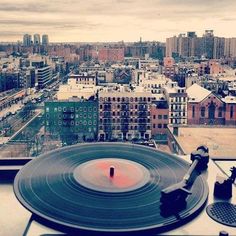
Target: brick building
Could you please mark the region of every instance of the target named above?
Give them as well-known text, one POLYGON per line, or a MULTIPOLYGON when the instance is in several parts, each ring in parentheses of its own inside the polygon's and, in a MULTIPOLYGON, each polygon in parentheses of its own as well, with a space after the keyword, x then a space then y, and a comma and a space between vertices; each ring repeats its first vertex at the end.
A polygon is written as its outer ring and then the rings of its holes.
POLYGON ((104 88, 98 93, 99 100, 99 140, 111 140, 116 139, 120 140, 145 139, 151 139, 151 130, 150 109, 152 100, 152 96, 151 92, 147 92, 142 88, 137 88, 131 89, 127 86, 118 86, 120 87, 104 88))
POLYGON ((205 124, 208 125, 224 125, 225 123, 225 106, 224 102, 210 91, 196 84, 193 84, 192 86, 187 89, 188 99, 188 124, 193 125, 205 124))
POLYGON ((151 131, 152 137, 166 135, 167 133, 167 126, 169 122, 168 120, 168 116, 169 112, 168 105, 167 101, 163 98, 153 102, 151 108, 151 131))
POLYGON ((98 50, 98 58, 99 62, 120 62, 124 61, 124 48, 120 47, 103 47, 98 50))
POLYGON ((223 99, 222 99, 225 105, 225 125, 236 125, 236 97, 230 96, 228 96, 223 99))

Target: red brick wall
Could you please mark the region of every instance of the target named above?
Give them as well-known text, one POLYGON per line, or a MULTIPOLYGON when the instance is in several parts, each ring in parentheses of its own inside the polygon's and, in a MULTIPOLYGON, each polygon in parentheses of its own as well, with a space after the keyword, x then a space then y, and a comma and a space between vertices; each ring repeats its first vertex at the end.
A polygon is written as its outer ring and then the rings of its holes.
POLYGON ((208 124, 223 125, 224 123, 225 114, 224 107, 224 103, 218 98, 213 94, 211 94, 202 101, 198 103, 188 102, 188 123, 189 125, 202 124, 208 124), (209 119, 209 107, 211 103, 212 102, 215 106, 215 119, 213 120, 209 119), (205 117, 202 117, 201 114, 201 107, 205 107, 205 117), (219 115, 219 109, 220 107, 223 108, 221 118, 219 115), (193 118, 193 115, 193 105, 195 108, 195 114, 193 118))
POLYGON ((167 128, 164 127, 164 125, 168 126, 168 114, 169 110, 167 109, 159 109, 154 105, 152 105, 151 110, 151 131, 152 135, 161 134, 166 134, 167 132, 167 128), (166 120, 165 118, 164 120, 164 116, 167 116, 166 120), (158 125, 161 125, 161 128, 158 127, 158 125))
POLYGON ((227 103, 225 107, 225 124, 228 125, 236 125, 236 105, 235 103, 229 104, 231 103, 227 103), (230 115, 231 105, 233 108, 233 116, 231 119, 230 115))
POLYGON ((124 59, 124 48, 109 48, 103 47, 105 48, 100 48, 98 52, 98 60, 103 62, 107 62, 112 61, 110 62, 123 61, 124 59))

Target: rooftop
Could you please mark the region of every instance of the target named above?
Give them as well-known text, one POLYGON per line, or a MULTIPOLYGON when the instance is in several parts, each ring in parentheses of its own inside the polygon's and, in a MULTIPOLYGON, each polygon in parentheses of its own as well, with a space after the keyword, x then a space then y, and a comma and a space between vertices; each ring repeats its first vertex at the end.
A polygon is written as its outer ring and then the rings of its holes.
POLYGON ((229 104, 233 103, 236 103, 236 97, 232 96, 227 96, 221 100, 226 103, 231 103, 229 104))
POLYGON ((205 98, 211 94, 211 91, 208 90, 202 87, 195 83, 186 90, 187 93, 189 98, 189 101, 199 102, 203 100, 205 98))
POLYGON ((222 157, 229 158, 236 157, 236 147, 235 142, 236 132, 236 128, 216 127, 201 127, 179 127, 179 134, 177 138, 175 135, 175 138, 186 154, 190 154, 194 150, 200 145, 205 145, 209 148, 210 156, 213 157, 222 157))

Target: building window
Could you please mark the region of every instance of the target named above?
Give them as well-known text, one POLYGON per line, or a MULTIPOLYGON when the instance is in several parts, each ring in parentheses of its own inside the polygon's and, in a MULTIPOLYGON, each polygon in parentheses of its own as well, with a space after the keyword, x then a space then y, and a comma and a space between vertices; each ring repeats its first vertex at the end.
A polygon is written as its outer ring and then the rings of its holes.
POLYGON ((223 109, 222 107, 219 107, 218 112, 218 117, 221 118, 222 117, 222 113, 223 109))
POLYGON ((46 112, 49 112, 49 107, 46 107, 46 112))
POLYGON ((165 124, 164 123, 163 128, 167 128, 167 124, 165 124))
POLYGON ((63 111, 66 112, 67 108, 66 110, 66 107, 63 107, 63 111))
POLYGON ((196 117, 195 116, 195 106, 192 106, 192 118, 196 117))
POLYGON ((63 109, 60 107, 58 107, 58 111, 61 111, 63 109))
POLYGON ((57 112, 57 108, 55 106, 54 111, 55 112, 57 112))
POLYGON ((158 119, 162 119, 162 115, 158 115, 158 119))
POLYGON ((164 119, 168 119, 168 115, 164 115, 164 119))
POLYGON ((230 119, 232 119, 234 114, 233 107, 234 106, 230 106, 230 119))
POLYGON ((156 124, 153 124, 153 128, 156 128, 155 125, 156 124))
POLYGON ((205 107, 201 107, 201 117, 205 117, 205 107))
POLYGON ((153 119, 156 119, 156 117, 157 116, 153 115, 153 119))

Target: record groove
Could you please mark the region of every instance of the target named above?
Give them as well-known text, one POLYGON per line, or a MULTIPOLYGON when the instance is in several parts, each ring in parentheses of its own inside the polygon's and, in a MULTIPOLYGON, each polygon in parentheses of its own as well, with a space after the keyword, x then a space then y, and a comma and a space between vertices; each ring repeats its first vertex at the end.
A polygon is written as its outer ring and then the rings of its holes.
POLYGON ((145 147, 137 145, 118 143, 92 143, 72 146, 56 150, 43 155, 35 159, 25 166, 22 169, 17 175, 14 184, 14 190, 17 198, 27 209, 36 215, 50 222, 55 223, 70 229, 74 229, 87 230, 95 232, 136 232, 142 230, 149 230, 156 229, 161 231, 167 227, 174 227, 183 223, 185 219, 192 216, 202 208, 207 198, 208 192, 208 188, 206 182, 202 177, 198 177, 194 184, 192 191, 192 195, 188 198, 187 208, 180 213, 181 221, 174 216, 165 218, 160 215, 160 194, 161 190, 171 185, 180 181, 189 167, 189 164, 177 157, 145 147), (103 159, 112 157, 137 163, 145 168, 149 171, 150 175, 149 181, 142 186, 130 191, 120 192, 109 192, 97 191, 82 185, 74 178, 74 170, 80 165, 92 160, 103 159))

